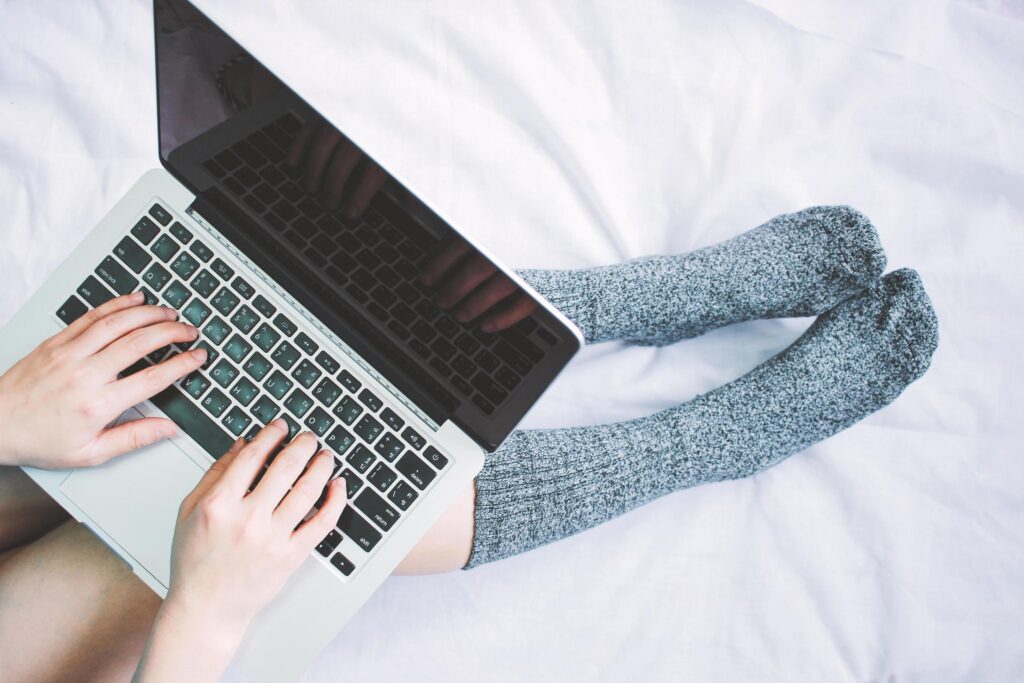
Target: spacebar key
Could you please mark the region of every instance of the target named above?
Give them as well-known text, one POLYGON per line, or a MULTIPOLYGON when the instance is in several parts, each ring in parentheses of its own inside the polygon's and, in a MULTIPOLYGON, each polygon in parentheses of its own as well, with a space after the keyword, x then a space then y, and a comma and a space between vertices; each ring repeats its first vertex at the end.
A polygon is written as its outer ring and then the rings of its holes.
POLYGON ((231 437, 176 388, 172 385, 149 400, 161 410, 177 425, 203 448, 214 458, 218 459, 226 453, 235 441, 231 437))

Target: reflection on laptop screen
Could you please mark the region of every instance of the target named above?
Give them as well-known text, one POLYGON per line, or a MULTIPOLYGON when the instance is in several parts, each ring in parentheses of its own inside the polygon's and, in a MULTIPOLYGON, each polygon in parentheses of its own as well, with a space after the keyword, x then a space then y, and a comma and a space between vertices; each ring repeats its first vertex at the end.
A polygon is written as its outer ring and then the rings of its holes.
POLYGON ((574 334, 341 132, 187 1, 163 0, 156 8, 158 102, 161 162, 198 197, 192 208, 239 250, 437 423, 452 419, 489 449, 503 440, 579 347, 574 334))

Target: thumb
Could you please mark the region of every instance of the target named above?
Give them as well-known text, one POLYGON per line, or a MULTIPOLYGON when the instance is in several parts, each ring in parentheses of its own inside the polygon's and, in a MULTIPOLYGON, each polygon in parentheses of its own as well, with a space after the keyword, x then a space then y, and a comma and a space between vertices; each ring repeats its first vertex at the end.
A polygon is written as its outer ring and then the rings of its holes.
POLYGON ((117 426, 104 430, 93 442, 87 453, 87 461, 93 465, 104 463, 114 457, 139 449, 176 434, 177 428, 173 422, 165 418, 149 417, 123 423, 117 426))

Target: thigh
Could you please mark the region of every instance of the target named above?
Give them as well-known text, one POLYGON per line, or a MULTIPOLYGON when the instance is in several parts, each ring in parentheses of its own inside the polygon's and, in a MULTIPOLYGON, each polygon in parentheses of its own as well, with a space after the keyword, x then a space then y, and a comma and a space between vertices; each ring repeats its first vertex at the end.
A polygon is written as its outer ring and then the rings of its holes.
POLYGON ((468 560, 472 547, 475 507, 475 485, 470 485, 465 491, 405 558, 394 573, 401 575, 438 573, 462 569, 468 560))
POLYGON ((4 664, 4 680, 14 683, 60 681, 130 681, 153 619, 161 601, 129 568, 83 525, 69 520, 33 543, 15 551, 0 568, 0 659, 4 664))
POLYGON ((47 494, 18 467, 0 467, 0 564, 9 553, 4 552, 35 540, 68 519, 68 514, 47 494))

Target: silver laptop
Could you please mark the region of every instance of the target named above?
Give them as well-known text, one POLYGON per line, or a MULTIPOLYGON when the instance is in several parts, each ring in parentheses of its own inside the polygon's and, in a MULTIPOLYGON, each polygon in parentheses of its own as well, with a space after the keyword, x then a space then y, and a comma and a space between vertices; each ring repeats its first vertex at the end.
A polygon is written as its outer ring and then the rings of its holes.
MULTIPOLYGON (((0 368, 6 368, 75 318, 117 295, 142 289, 149 301, 173 307, 202 331, 196 343, 209 351, 206 365, 120 419, 162 414, 179 425, 181 436, 94 468, 72 471, 25 470, 35 481, 122 557, 155 592, 167 593, 171 542, 178 503, 238 436, 250 436, 275 417, 284 417, 294 433, 311 429, 335 455, 335 475, 345 478, 352 503, 279 597, 252 626, 234 663, 256 681, 296 679, 480 471, 486 455, 502 442, 581 346, 580 332, 510 270, 484 254, 253 57, 186 0, 158 0, 154 4, 161 168, 144 174, 5 327, 0 339, 0 368), (488 312, 517 322, 498 333, 484 333, 474 321, 463 323, 435 303, 435 293, 418 281, 423 268, 441 251, 479 265, 510 292, 488 312), (331 210, 320 194, 303 191, 303 180, 285 161, 297 138, 315 130, 322 139, 340 141, 354 169, 343 191, 343 209, 331 210), (353 216, 350 199, 370 185, 367 206, 353 216)), ((156 352, 123 372, 131 373, 184 349, 179 344, 156 352)), ((326 153, 314 145, 306 153, 326 153)))

